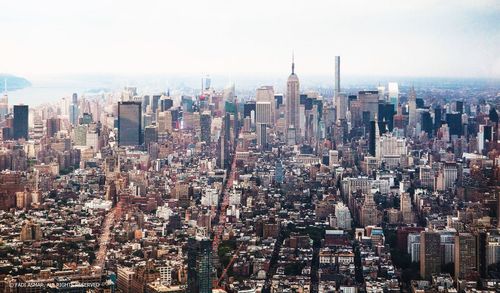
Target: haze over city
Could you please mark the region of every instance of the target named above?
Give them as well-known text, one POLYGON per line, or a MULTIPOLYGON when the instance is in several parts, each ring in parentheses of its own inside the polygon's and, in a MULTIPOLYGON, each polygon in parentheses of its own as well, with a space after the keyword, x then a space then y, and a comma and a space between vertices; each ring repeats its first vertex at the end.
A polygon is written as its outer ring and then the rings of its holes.
POLYGON ((256 75, 260 74, 279 75, 289 66, 291 52, 295 51, 297 65, 303 75, 332 75, 334 55, 343 55, 345 75, 382 76, 500 78, 500 5, 496 0, 474 1, 290 1, 140 1, 29 1, 3 1, 0 24, 3 29, 0 71, 28 77, 50 74, 187 74, 256 75))

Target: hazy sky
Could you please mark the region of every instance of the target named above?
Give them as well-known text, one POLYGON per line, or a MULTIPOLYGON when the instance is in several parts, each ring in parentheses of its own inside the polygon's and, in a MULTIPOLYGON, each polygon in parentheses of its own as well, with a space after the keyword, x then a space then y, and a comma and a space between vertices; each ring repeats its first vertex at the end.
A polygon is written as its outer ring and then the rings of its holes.
POLYGON ((342 55, 342 73, 349 75, 376 75, 442 77, 481 77, 500 78, 500 0, 463 0, 367 1, 327 1, 255 0, 249 1, 227 0, 120 1, 90 0, 80 1, 0 0, 0 71, 24 76, 67 73, 159 74, 163 73, 216 74, 289 74, 291 54, 295 50, 296 70, 298 74, 333 74, 334 55, 342 55))

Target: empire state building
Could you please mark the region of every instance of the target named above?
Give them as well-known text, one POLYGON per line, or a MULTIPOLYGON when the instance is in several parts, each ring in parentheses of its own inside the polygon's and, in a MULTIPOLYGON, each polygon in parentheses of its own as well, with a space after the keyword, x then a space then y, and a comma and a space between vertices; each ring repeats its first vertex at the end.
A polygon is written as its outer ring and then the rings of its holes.
POLYGON ((294 59, 292 55, 292 72, 288 78, 287 82, 286 101, 287 109, 286 115, 287 129, 287 140, 288 144, 296 144, 297 140, 296 136, 300 133, 299 124, 299 101, 300 103, 299 97, 300 93, 299 86, 299 80, 297 76, 294 71, 294 59))

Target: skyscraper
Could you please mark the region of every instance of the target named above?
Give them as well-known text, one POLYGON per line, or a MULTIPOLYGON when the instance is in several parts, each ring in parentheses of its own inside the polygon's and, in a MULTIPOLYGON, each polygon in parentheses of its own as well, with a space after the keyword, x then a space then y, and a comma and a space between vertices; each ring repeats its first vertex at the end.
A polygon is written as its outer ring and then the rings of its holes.
POLYGON ((266 150, 267 142, 267 124, 265 123, 257 123, 256 131, 257 133, 257 143, 260 149, 264 150, 265 148, 266 150))
POLYGON ((432 274, 441 272, 441 238, 439 233, 431 231, 422 231, 420 239, 420 274, 422 278, 428 280, 431 278, 432 274))
POLYGON ((18 139, 23 138, 27 140, 28 138, 28 118, 29 112, 28 105, 14 105, 14 109, 13 110, 14 114, 13 127, 13 135, 14 139, 18 139))
POLYGON ((229 152, 231 132, 231 113, 226 113, 224 117, 223 124, 219 138, 218 145, 218 149, 217 156, 218 154, 217 163, 218 168, 227 168, 229 165, 229 152))
POLYGON ((335 206, 335 217, 337 222, 337 226, 338 228, 348 230, 352 229, 352 218, 348 207, 342 202, 338 202, 335 206))
POLYGON ((204 111, 200 116, 201 137, 201 141, 206 142, 204 143, 210 144, 211 140, 211 115, 209 111, 204 111))
POLYGON ((284 169, 282 164, 281 161, 277 161, 275 165, 276 170, 275 177, 275 181, 280 184, 284 182, 284 169))
POLYGON ((270 125, 275 122, 274 121, 276 113, 275 108, 276 110, 276 104, 274 100, 274 88, 271 86, 263 86, 259 88, 258 88, 256 92, 256 103, 262 103, 262 102, 271 104, 270 105, 270 115, 272 120, 268 122, 261 122, 264 123, 269 123, 270 125))
POLYGON ((0 98, 0 121, 3 121, 8 113, 8 96, 6 95, 2 95, 4 96, 0 98))
POLYGON ((476 242, 476 237, 469 233, 460 233, 455 236, 455 251, 454 256, 455 274, 455 278, 460 280, 467 279, 467 280, 474 279, 474 277, 478 277, 477 272, 476 242))
POLYGON ((335 56, 335 93, 335 97, 338 97, 340 93, 340 56, 335 56))
POLYGON ((256 106, 256 102, 254 101, 249 101, 245 103, 243 107, 244 108, 243 113, 243 117, 252 117, 252 114, 251 114, 253 111, 255 116, 256 106))
POLYGON ((8 113, 8 101, 7 86, 7 82, 5 78, 4 81, 4 93, 2 97, 0 97, 0 121, 3 121, 8 113))
POLYGON ((370 121, 369 134, 369 152, 371 156, 375 156, 376 154, 376 148, 377 132, 376 134, 377 128, 377 121, 370 121))
POLYGON ((190 293, 212 293, 212 283, 211 276, 212 272, 211 257, 211 248, 212 250, 211 239, 197 237, 188 239, 188 253, 187 292, 190 293))
POLYGON ((294 59, 292 55, 292 72, 288 78, 287 83, 286 99, 287 109, 286 117, 287 125, 287 137, 291 139, 289 139, 289 143, 297 143, 297 136, 300 132, 299 125, 299 119, 300 115, 299 110, 299 99, 300 89, 299 80, 297 76, 294 71, 294 59))
POLYGON ((450 131, 450 135, 455 135, 459 137, 463 134, 462 115, 459 113, 447 113, 446 116, 446 122, 448 125, 450 131))
POLYGON ((156 115, 156 113, 159 107, 161 96, 162 95, 153 95, 150 100, 151 112, 152 110, 153 115, 156 115))
POLYGON ((391 81, 388 85, 388 92, 389 102, 394 105, 395 109, 397 109, 399 102, 399 92, 398 83, 392 82, 391 81))
POLYGON ((272 103, 267 101, 263 102, 264 101, 257 101, 256 104, 256 119, 255 123, 258 125, 259 123, 263 123, 268 125, 272 125, 273 121, 272 116, 272 103))
POLYGON ((168 97, 160 100, 160 111, 162 112, 168 110, 173 107, 173 101, 172 99, 168 97))
POLYGON ((141 114, 141 102, 127 101, 123 102, 119 102, 118 107, 118 142, 119 146, 134 146, 141 145, 142 141, 141 136, 142 123, 141 114))
POLYGON ((78 105, 78 98, 77 93, 73 93, 71 103, 69 106, 69 119, 71 124, 75 126, 76 125, 78 125, 79 110, 78 105))
POLYGON ((378 112, 378 91, 359 91, 358 95, 358 99, 360 103, 361 107, 361 112, 362 114, 368 111, 369 115, 368 121, 369 121, 374 119, 378 112))
POLYGON ((411 199, 410 195, 407 192, 403 192, 401 196, 400 205, 401 218, 403 223, 408 224, 413 223, 413 216, 411 199))
POLYGON ((144 130, 144 139, 145 145, 149 150, 149 145, 153 142, 157 142, 158 140, 158 127, 155 125, 148 125, 150 126, 146 126, 144 130))
POLYGON ((46 120, 47 137, 53 137, 55 133, 57 133, 61 128, 61 119, 59 118, 50 118, 46 120))
POLYGON ((69 119, 71 124, 75 126, 76 125, 78 125, 78 106, 75 104, 70 104, 69 107, 69 119))
POLYGON ((422 127, 421 125, 422 131, 424 131, 430 137, 432 137, 433 133, 433 123, 431 115, 429 111, 423 111, 422 113, 421 111, 421 115, 422 127))
POLYGON ((379 223, 378 211, 377 206, 371 193, 367 193, 365 197, 361 210, 361 216, 360 214, 361 220, 360 218, 361 225, 365 227, 371 225, 378 225, 379 223))
POLYGON ((393 104, 392 103, 384 102, 379 102, 378 109, 378 118, 379 124, 383 122, 383 123, 386 127, 386 129, 383 128, 379 126, 381 130, 381 133, 385 133, 385 129, 392 133, 392 131, 394 127, 394 121, 395 109, 393 104))
POLYGON ((336 117, 337 120, 341 120, 346 119, 346 115, 348 110, 348 99, 347 95, 338 93, 340 94, 335 96, 336 117))
POLYGON ((417 111, 416 100, 416 93, 413 86, 412 87, 409 93, 408 102, 409 120, 409 124, 410 128, 414 128, 416 125, 417 118, 417 114, 416 109, 417 111))

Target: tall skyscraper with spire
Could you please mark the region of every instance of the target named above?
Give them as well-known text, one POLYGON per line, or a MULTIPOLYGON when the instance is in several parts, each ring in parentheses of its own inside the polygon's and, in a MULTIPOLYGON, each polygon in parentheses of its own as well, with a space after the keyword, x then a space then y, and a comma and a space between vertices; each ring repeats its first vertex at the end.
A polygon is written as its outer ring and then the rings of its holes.
POLYGON ((297 135, 300 134, 299 123, 299 119, 300 115, 299 111, 299 107, 300 99, 299 101, 300 92, 300 88, 298 76, 294 73, 294 57, 292 53, 292 71, 287 81, 286 99, 287 109, 286 115, 287 127, 287 140, 289 144, 295 144, 297 141, 297 135))

